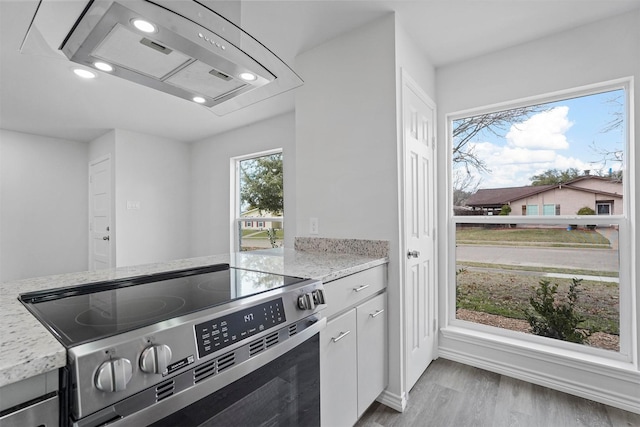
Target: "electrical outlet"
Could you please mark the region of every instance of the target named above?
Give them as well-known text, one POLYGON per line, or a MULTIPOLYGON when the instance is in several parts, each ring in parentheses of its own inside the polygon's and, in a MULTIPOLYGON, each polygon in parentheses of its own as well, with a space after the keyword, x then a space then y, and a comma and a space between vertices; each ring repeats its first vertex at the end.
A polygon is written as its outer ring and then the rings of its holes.
POLYGON ((311 235, 315 235, 319 234, 319 231, 318 218, 312 217, 311 219, 310 217, 309 228, 309 232, 311 235))
POLYGON ((139 201, 127 201, 126 204, 126 208, 129 210, 140 210, 141 208, 141 202, 139 201))

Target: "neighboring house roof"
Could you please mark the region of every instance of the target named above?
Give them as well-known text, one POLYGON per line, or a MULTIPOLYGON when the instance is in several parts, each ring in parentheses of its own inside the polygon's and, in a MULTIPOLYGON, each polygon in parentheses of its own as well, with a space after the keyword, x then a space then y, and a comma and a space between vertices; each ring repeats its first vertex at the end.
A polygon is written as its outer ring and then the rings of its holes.
POLYGON ((594 176, 583 176, 564 183, 547 185, 498 188, 490 189, 480 189, 468 198, 465 205, 473 207, 483 207, 498 208, 513 201, 536 195, 557 188, 567 187, 573 190, 591 193, 596 193, 613 197, 621 197, 621 194, 608 192, 596 189, 593 189, 572 185, 578 182, 591 179, 594 180, 613 181, 609 178, 594 176))
POLYGON ((507 204, 511 201, 520 199, 534 195, 548 190, 557 187, 557 185, 543 185, 539 186, 534 186, 512 187, 488 189, 480 189, 466 200, 466 206, 477 207, 500 207, 503 205, 507 204))
POLYGON ((241 213, 240 216, 242 218, 268 218, 277 217, 277 215, 273 215, 271 212, 267 211, 261 211, 257 208, 254 208, 247 211, 241 213))

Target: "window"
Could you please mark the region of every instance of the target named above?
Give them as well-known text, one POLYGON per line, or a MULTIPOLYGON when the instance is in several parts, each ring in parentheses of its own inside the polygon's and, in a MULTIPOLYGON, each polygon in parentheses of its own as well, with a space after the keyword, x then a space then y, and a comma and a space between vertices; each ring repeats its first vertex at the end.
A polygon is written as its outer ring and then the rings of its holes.
POLYGON ((543 215, 547 216, 552 215, 556 215, 556 205, 554 204, 547 204, 543 205, 543 215))
POLYGON ((610 215, 612 212, 612 202, 597 202, 596 205, 596 211, 598 215, 610 215))
POLYGON ((628 81, 623 81, 541 97, 535 102, 517 103, 449 116, 451 167, 450 182, 457 186, 462 182, 453 178, 461 174, 471 177, 460 188, 452 188, 452 200, 463 200, 465 205, 451 207, 450 223, 456 240, 449 251, 452 281, 449 296, 450 322, 459 326, 615 358, 631 359, 632 261, 624 247, 632 247, 630 227, 631 196, 625 159, 628 155, 628 81), (559 326, 550 323, 551 315, 537 305, 545 296, 554 299, 556 308, 563 303, 574 315, 559 326), (506 205, 521 207, 492 217, 473 214, 487 208, 506 205), (597 194, 610 195, 613 200, 593 200, 597 194), (594 220, 592 214, 607 215, 606 222, 594 220))
POLYGON ((232 248, 236 251, 246 251, 282 247, 284 238, 284 206, 283 157, 281 151, 273 151, 245 157, 233 159, 232 163, 236 183, 234 197, 236 201, 233 216, 232 248))

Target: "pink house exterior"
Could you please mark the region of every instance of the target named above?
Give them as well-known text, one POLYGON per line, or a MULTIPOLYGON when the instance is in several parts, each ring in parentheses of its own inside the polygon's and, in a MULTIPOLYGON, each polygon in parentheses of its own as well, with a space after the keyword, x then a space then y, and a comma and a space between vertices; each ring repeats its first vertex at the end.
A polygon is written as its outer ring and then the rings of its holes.
POLYGON ((622 197, 623 191, 621 182, 609 178, 594 176, 584 176, 562 184, 536 186, 514 187, 479 190, 467 200, 467 205, 475 211, 482 210, 484 215, 497 215, 503 205, 509 205, 511 210, 510 216, 535 215, 575 215, 582 207, 588 207, 592 209, 599 215, 621 215, 623 211, 622 197))

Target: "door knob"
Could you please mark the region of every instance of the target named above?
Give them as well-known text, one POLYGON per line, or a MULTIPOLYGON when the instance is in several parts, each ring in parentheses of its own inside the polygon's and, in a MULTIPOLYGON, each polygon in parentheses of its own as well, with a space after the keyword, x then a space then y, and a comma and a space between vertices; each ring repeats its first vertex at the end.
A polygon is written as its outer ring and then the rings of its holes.
POLYGON ((408 251, 407 253, 407 257, 408 259, 413 258, 418 258, 420 255, 420 253, 421 252, 413 250, 415 251, 408 251))
POLYGON ((110 240, 110 237, 108 236, 103 236, 103 240, 107 240, 106 241, 110 240))

